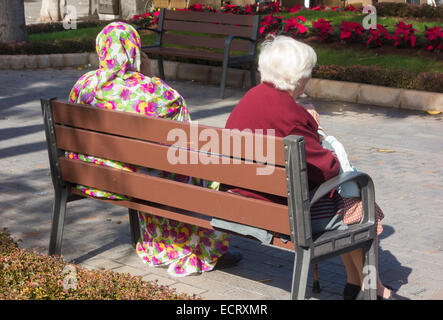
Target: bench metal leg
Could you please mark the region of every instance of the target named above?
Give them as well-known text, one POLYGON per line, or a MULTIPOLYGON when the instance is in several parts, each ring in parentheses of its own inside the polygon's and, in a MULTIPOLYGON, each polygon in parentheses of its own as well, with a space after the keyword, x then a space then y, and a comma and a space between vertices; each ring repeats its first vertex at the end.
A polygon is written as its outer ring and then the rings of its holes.
POLYGON ((62 240, 63 234, 64 224, 66 213, 66 208, 67 200, 69 195, 69 191, 67 187, 65 187, 55 191, 55 198, 53 210, 52 226, 50 239, 49 250, 48 249, 49 255, 61 255, 62 240))
POLYGON ((296 250, 295 257, 293 275, 293 279, 291 291, 291 300, 304 300, 306 295, 307 282, 310 264, 311 258, 311 250, 309 249, 297 248, 296 250))
POLYGON ((374 238, 364 249, 365 260, 364 271, 363 269, 365 291, 364 296, 366 300, 377 300, 377 274, 376 257, 377 243, 374 238))
POLYGON ((164 69, 163 60, 163 56, 158 56, 157 62, 158 61, 159 77, 163 80, 165 80, 164 69))
POLYGON ((129 217, 130 225, 131 239, 133 247, 136 248, 137 242, 139 241, 140 237, 140 229, 138 217, 138 212, 137 210, 129 209, 129 217))
POLYGON ((313 282, 312 293, 316 293, 317 294, 321 292, 321 289, 319 281, 318 270, 318 266, 319 265, 315 264, 313 266, 313 282))
POLYGON ((226 84, 228 68, 228 62, 226 58, 223 62, 222 75, 220 90, 220 99, 224 99, 224 95, 226 84))

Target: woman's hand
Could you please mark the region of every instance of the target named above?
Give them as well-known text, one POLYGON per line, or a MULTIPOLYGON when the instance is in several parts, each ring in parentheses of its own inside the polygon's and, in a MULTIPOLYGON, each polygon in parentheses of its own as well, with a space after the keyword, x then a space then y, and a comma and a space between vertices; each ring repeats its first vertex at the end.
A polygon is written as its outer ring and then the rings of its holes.
POLYGON ((319 115, 315 108, 315 106, 311 104, 305 104, 307 105, 303 105, 303 106, 311 115, 317 123, 318 125, 319 123, 319 115))
POLYGON ((150 61, 146 53, 142 51, 141 52, 141 59, 140 72, 144 75, 150 77, 151 77, 150 61))

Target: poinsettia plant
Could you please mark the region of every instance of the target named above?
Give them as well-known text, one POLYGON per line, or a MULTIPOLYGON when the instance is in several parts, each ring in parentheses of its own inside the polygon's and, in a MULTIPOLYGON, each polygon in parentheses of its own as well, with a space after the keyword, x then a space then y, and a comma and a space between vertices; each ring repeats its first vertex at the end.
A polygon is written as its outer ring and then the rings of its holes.
POLYGON ((378 24, 377 23, 376 28, 372 29, 372 28, 368 30, 369 36, 369 37, 366 43, 367 47, 373 48, 376 47, 381 47, 385 41, 393 39, 389 33, 382 25, 378 24))
POLYGON ((259 31, 260 35, 272 34, 276 34, 277 33, 281 30, 282 26, 283 17, 281 16, 274 16, 273 14, 269 14, 269 15, 262 17, 261 21, 260 22, 260 27, 259 31))
POLYGON ((322 18, 321 18, 312 23, 312 32, 316 35, 316 39, 321 41, 323 42, 327 42, 331 40, 332 38, 333 32, 333 28, 330 22, 322 18))
POLYGON ((133 16, 132 21, 135 25, 145 28, 151 28, 157 24, 159 19, 160 11, 156 11, 152 12, 148 12, 140 15, 137 15, 133 16))
POLYGON ((416 38, 413 33, 417 30, 412 27, 412 24, 408 24, 408 25, 401 21, 396 24, 397 28, 393 36, 394 41, 394 46, 397 47, 415 47, 416 42, 416 38))
POLYGON ((426 50, 432 51, 437 50, 435 51, 443 52, 443 30, 441 27, 435 26, 431 28, 425 27, 426 31, 425 32, 426 37, 428 41, 428 46, 427 44, 426 50))
POLYGON ((302 16, 297 16, 282 21, 285 33, 289 33, 296 37, 301 34, 303 34, 307 32, 307 28, 302 24, 302 22, 306 22, 306 18, 302 16))
POLYGON ((286 11, 290 13, 295 13, 301 10, 303 6, 301 5, 295 5, 294 7, 290 8, 286 8, 286 11))
POLYGON ((343 11, 358 12, 359 12, 359 10, 353 6, 351 5, 347 5, 349 6, 344 7, 343 11))
POLYGON ((339 27, 340 31, 341 29, 340 35, 340 39, 345 42, 358 42, 362 40, 363 33, 365 30, 361 24, 357 22, 342 21, 341 25, 339 27))

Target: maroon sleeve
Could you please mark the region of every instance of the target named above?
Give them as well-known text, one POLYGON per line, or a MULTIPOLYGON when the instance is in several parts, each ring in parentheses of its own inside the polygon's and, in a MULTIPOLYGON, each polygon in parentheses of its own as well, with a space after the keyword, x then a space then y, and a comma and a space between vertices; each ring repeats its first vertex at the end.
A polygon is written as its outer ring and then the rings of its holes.
POLYGON ((292 129, 291 134, 296 135, 303 136, 305 140, 306 158, 308 173, 309 186, 311 190, 326 181, 338 175, 340 171, 340 165, 338 160, 334 154, 329 150, 322 147, 317 133, 307 125, 299 124, 292 129))

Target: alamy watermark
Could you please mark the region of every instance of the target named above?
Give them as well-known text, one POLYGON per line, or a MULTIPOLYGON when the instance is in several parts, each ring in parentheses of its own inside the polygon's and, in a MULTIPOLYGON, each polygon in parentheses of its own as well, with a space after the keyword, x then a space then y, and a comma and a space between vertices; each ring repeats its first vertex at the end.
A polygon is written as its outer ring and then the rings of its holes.
POLYGON ((62 273, 63 275, 67 274, 66 275, 63 280, 63 288, 66 290, 72 289, 75 290, 77 289, 77 273, 76 269, 74 265, 66 265, 63 270, 62 273))
POLYGON ((65 16, 63 20, 63 28, 67 30, 73 29, 77 29, 77 9, 75 6, 71 5, 67 5, 65 8, 65 16))
POLYGON ((370 13, 364 17, 362 24, 363 28, 367 30, 372 29, 376 29, 377 25, 377 17, 376 8, 373 6, 371 5, 367 5, 363 7, 363 13, 370 13))
POLYGON ((209 128, 199 129, 197 121, 190 124, 189 137, 186 131, 178 128, 170 130, 167 137, 167 141, 174 142, 168 149, 167 156, 168 162, 173 165, 178 164, 252 164, 252 161, 243 161, 242 158, 252 160, 264 166, 256 168, 257 175, 270 175, 274 172, 275 154, 275 129, 269 129, 265 132, 261 129, 254 130, 254 132, 250 129, 241 130, 231 129, 221 129, 221 138, 219 131, 213 128, 209 128))

